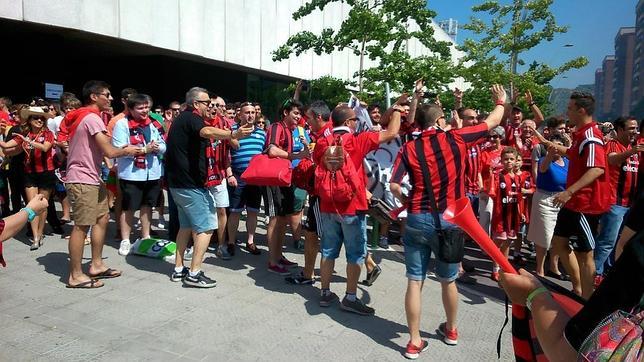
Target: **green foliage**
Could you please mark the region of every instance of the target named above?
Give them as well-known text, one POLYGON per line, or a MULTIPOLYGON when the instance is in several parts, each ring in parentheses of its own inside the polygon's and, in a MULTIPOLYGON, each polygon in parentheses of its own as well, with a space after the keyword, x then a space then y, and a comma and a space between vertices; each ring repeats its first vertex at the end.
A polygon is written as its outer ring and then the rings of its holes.
MULTIPOLYGON (((587 57, 579 57, 566 62, 562 66, 552 67, 534 60, 530 63, 524 72, 516 72, 517 66, 525 66, 526 60, 521 55, 546 41, 552 41, 556 35, 567 32, 569 27, 557 25, 556 20, 550 9, 554 0, 513 0, 502 3, 495 0, 489 0, 471 8, 475 12, 488 14, 493 18, 487 23, 472 15, 470 22, 462 27, 482 37, 478 40, 467 39, 461 48, 467 55, 462 59, 460 73, 466 81, 471 83, 473 89, 465 93, 465 103, 481 109, 489 109, 492 101, 482 96, 493 83, 512 84, 521 92, 528 90, 532 92, 535 101, 547 115, 549 109, 548 98, 551 91, 550 82, 557 76, 569 70, 585 67, 588 63, 587 57)), ((520 103, 524 109, 528 105, 520 103)))
MULTIPOLYGON (((338 103, 347 102, 351 93, 347 88, 350 84, 340 79, 329 76, 324 76, 309 82, 309 90, 300 94, 300 101, 306 104, 316 100, 323 100, 328 103, 331 108, 338 103)), ((296 83, 291 83, 282 91, 284 99, 293 97, 296 87, 296 83)))
POLYGON ((435 40, 431 22, 436 13, 426 8, 426 0, 310 0, 292 15, 295 20, 303 18, 315 11, 322 10, 331 3, 343 2, 351 7, 347 16, 338 29, 325 28, 318 35, 308 31, 302 31, 290 37, 287 42, 273 52, 273 60, 280 61, 310 50, 319 55, 349 49, 358 57, 362 56, 376 62, 377 66, 359 71, 354 75, 356 78, 363 77, 363 90, 381 93, 383 82, 389 82, 392 92, 401 92, 412 87, 415 80, 423 76, 427 84, 443 85, 453 81, 454 73, 449 69, 451 65, 449 43, 435 40), (432 55, 411 58, 407 53, 407 42, 412 39, 416 39, 430 51, 432 55), (408 24, 418 24, 418 30, 413 30, 408 24))

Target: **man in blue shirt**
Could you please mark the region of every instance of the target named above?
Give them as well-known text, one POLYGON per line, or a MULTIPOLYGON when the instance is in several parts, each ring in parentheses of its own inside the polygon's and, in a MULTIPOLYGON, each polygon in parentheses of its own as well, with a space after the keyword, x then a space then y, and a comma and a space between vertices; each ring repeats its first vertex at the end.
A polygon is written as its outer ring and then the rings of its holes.
MULTIPOLYGON (((260 253, 254 242, 254 238, 257 222, 257 216, 261 203, 261 189, 257 186, 245 184, 241 179, 241 175, 247 168, 252 157, 258 154, 262 153, 265 144, 266 134, 262 129, 255 127, 252 133, 246 138, 240 139, 238 148, 235 148, 235 144, 232 144, 231 157, 231 166, 234 176, 237 180, 237 187, 229 186, 230 206, 230 213, 227 226, 228 230, 229 244, 235 242, 241 213, 245 208, 247 212, 247 219, 246 223, 248 239, 247 240, 246 248, 252 255, 259 255, 260 253)), ((232 130, 234 131, 241 126, 254 125, 256 114, 255 106, 251 102, 247 102, 240 105, 239 125, 234 123, 232 130)))
POLYGON ((165 141, 149 117, 150 109, 149 97, 144 94, 134 94, 127 99, 128 115, 117 122, 113 130, 112 143, 114 147, 121 148, 131 145, 144 148, 144 155, 134 156, 126 156, 117 158, 118 175, 120 182, 120 190, 122 194, 121 235, 122 239, 119 250, 120 255, 128 255, 131 246, 130 239, 134 212, 140 209, 141 228, 141 238, 150 238, 152 207, 156 206, 160 191, 160 180, 162 173, 162 165, 159 157, 166 151, 165 141))

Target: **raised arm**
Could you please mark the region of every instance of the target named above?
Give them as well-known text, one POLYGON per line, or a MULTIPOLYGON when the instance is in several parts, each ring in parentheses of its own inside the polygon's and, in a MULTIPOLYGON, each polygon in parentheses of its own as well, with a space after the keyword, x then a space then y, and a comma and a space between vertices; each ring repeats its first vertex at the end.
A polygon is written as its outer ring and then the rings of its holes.
POLYGON ((544 117, 543 114, 538 106, 534 101, 531 93, 528 89, 525 94, 525 98, 528 105, 532 111, 534 116, 533 120, 536 124, 537 128, 544 121, 544 117))
POLYGON ((485 121, 488 127, 488 131, 496 127, 500 124, 504 117, 506 113, 506 109, 511 107, 506 104, 507 99, 507 95, 504 88, 500 84, 496 84, 492 86, 491 91, 493 100, 495 103, 495 108, 489 115, 485 121))

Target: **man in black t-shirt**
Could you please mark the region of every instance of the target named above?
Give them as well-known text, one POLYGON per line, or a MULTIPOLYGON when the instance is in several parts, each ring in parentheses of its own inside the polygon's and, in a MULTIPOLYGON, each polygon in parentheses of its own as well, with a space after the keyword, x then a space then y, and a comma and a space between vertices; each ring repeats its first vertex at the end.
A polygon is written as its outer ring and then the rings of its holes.
POLYGON ((252 126, 240 128, 234 132, 206 126, 203 119, 208 116, 211 101, 207 91, 203 88, 193 87, 186 94, 186 102, 188 109, 180 114, 174 121, 168 135, 166 155, 166 175, 169 189, 177 206, 180 226, 176 239, 177 246, 175 268, 171 276, 172 281, 182 281, 189 286, 207 288, 214 287, 217 282, 205 276, 201 268, 201 263, 213 232, 217 227, 216 211, 213 198, 206 187, 207 175, 205 149, 211 145, 209 139, 238 139, 252 133, 252 126), (188 241, 193 233, 194 249, 190 269, 184 266, 183 257, 188 241))

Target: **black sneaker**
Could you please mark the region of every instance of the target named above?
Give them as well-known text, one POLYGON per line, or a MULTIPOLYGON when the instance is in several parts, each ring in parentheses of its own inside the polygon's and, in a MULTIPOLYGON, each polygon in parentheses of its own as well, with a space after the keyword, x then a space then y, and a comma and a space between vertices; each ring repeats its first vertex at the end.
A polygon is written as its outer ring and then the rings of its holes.
POLYGON ((297 276, 284 278, 287 283, 298 285, 311 285, 315 283, 315 280, 304 277, 302 273, 301 273, 297 276))
POLYGON ((371 286, 376 280, 379 276, 381 274, 382 270, 377 264, 369 273, 368 271, 366 278, 363 282, 364 285, 371 286))
POLYGON ((216 286, 216 281, 205 276, 204 271, 200 271, 196 276, 192 276, 188 273, 184 279, 184 283, 189 286, 200 288, 211 288, 216 286))
POLYGON ((230 256, 234 256, 235 254, 236 245, 234 244, 227 244, 227 250, 230 256))
POLYGON ((181 272, 173 271, 173 272, 170 277, 171 281, 176 282, 183 280, 188 274, 189 270, 188 268, 184 266, 181 272))
POLYGON ((374 309, 364 304, 360 299, 356 298, 355 301, 349 301, 345 296, 342 301, 340 306, 343 310, 366 316, 368 315, 372 315, 376 312, 374 309))
POLYGON ((322 307, 328 307, 334 302, 338 299, 338 297, 335 293, 331 292, 329 294, 320 296, 319 305, 322 307))
POLYGON ((52 227, 52 230, 54 234, 63 235, 64 233, 64 231, 62 227, 60 226, 55 226, 57 227, 52 227))

